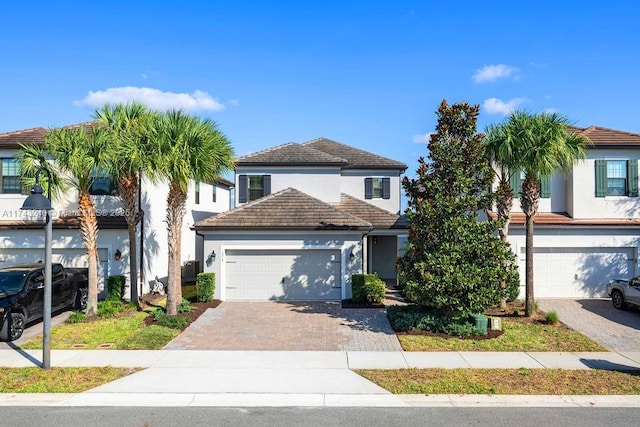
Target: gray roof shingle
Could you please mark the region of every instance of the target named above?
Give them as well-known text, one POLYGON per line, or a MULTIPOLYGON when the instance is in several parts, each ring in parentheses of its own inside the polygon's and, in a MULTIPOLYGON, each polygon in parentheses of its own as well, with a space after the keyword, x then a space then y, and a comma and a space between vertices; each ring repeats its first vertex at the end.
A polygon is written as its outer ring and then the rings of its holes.
POLYGON ((321 165, 324 166, 345 166, 348 162, 341 158, 333 156, 318 150, 295 143, 291 142, 254 153, 248 154, 237 159, 235 165, 242 166, 260 165, 287 166, 303 166, 321 165))
POLYGON ((372 224, 293 188, 288 188, 283 190, 239 206, 229 211, 210 217, 195 224, 196 228, 202 227, 207 228, 255 229, 259 228, 278 229, 345 230, 370 229, 372 224))
POLYGON ((375 229, 409 229, 409 224, 405 217, 394 214, 364 201, 343 193, 342 192, 340 204, 336 205, 337 208, 348 213, 371 223, 375 229))
POLYGON ((317 150, 339 158, 345 159, 348 163, 344 168, 353 169, 396 169, 404 171, 408 167, 403 163, 346 145, 326 138, 318 138, 301 144, 304 146, 312 148, 317 150))

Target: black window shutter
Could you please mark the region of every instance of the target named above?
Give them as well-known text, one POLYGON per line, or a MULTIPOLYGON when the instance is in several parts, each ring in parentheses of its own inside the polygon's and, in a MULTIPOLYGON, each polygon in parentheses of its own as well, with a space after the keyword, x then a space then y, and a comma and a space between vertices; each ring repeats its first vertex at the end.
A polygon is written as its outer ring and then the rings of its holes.
POLYGON ((364 182, 365 188, 365 199, 372 199, 373 197, 373 182, 372 178, 365 178, 364 182))
POLYGON ((382 183, 382 198, 385 199, 390 199, 390 178, 383 178, 382 183))
POLYGON ((517 171, 510 171, 511 174, 509 180, 510 187, 512 188, 513 192, 513 196, 516 197, 516 198, 520 196, 521 184, 521 175, 520 170, 515 170, 517 171))
POLYGON ((248 200, 248 184, 247 175, 239 175, 238 180, 238 203, 246 203, 248 200))
POLYGON ((638 161, 634 159, 632 160, 628 160, 627 165, 627 175, 628 197, 638 197, 639 193, 638 188, 638 161))
POLYGON ((540 197, 543 198, 550 198, 551 196, 551 177, 549 176, 543 176, 540 178, 541 186, 540 197))
POLYGON ((271 194, 271 176, 269 175, 263 175, 263 196, 267 196, 267 195, 271 194))

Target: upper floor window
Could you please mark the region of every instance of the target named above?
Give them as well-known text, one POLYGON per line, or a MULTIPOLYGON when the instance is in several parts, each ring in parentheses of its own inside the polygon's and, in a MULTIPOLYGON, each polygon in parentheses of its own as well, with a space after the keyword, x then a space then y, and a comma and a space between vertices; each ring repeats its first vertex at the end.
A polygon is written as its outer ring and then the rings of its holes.
POLYGON ((20 173, 20 165, 18 160, 14 158, 3 158, 0 163, 1 173, 0 179, 1 179, 1 193, 19 194, 24 193, 24 187, 22 184, 20 173))
POLYGON ((92 183, 88 192, 92 195, 111 195, 115 194, 116 190, 115 184, 111 178, 109 172, 104 169, 96 169, 92 174, 92 183))
POLYGON ((595 175, 596 183, 596 197, 615 196, 627 196, 634 197, 638 196, 638 167, 637 160, 596 160, 595 165, 596 171, 595 175))
POLYGON ((373 199, 377 198, 384 199, 390 199, 390 178, 373 177, 371 178, 365 178, 365 199, 373 199))
MULTIPOLYGON (((519 197, 521 193, 522 184, 524 183, 526 175, 524 171, 518 171, 520 172, 513 173, 510 177, 509 183, 514 193, 514 197, 519 197)), ((540 198, 551 198, 551 176, 542 176, 539 181, 539 192, 540 198)))
POLYGON ((238 180, 238 203, 243 203, 255 200, 270 194, 271 192, 271 175, 239 175, 238 180))

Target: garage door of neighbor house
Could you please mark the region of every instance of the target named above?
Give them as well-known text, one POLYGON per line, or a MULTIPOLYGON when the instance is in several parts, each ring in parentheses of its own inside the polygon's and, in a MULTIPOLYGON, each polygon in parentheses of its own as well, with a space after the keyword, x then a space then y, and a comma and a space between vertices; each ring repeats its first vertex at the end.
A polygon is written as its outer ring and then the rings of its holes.
MULTIPOLYGON (((0 267, 25 263, 44 262, 44 249, 20 248, 0 248, 0 267)), ((56 248, 52 248, 52 263, 61 263, 64 267, 85 268, 88 266, 86 258, 86 249, 56 248)), ((106 287, 108 266, 108 249, 99 247, 98 252, 99 261, 98 266, 98 289, 101 290, 106 287)))
MULTIPOLYGON (((611 278, 630 278, 634 273, 634 253, 633 248, 626 248, 616 247, 614 248, 534 248, 534 294, 536 298, 543 297, 568 297, 572 298, 589 297, 606 297, 606 285, 611 278)), ((521 256, 521 271, 524 275, 524 256, 521 256)))
POLYGON ((288 300, 292 301, 337 300, 341 299, 341 263, 339 250, 317 250, 226 250, 225 263, 225 275, 226 299, 233 300, 288 300))

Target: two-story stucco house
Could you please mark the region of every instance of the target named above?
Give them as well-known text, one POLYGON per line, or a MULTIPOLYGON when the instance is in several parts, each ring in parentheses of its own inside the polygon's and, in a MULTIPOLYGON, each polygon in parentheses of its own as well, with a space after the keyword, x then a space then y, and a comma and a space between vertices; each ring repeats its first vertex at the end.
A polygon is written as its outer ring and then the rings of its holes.
MULTIPOLYGON (((22 144, 41 144, 47 132, 43 127, 0 134, 0 267, 26 262, 44 261, 44 216, 20 209, 29 191, 22 184, 19 165, 15 157, 22 144)), ((162 281, 166 277, 168 252, 165 214, 168 186, 161 184, 155 185, 143 178, 139 197, 141 209, 144 213, 142 221, 138 223, 138 236, 139 288, 142 293, 147 292, 156 275, 162 281)), ((98 244, 99 268, 99 288, 104 289, 108 275, 125 275, 128 279, 129 269, 129 249, 127 228, 119 198, 114 195, 115 185, 107 175, 95 178, 92 188, 93 199, 97 210, 99 231, 98 244)), ((193 276, 202 269, 202 239, 195 234, 191 228, 194 223, 215 213, 228 210, 230 206, 230 190, 233 186, 232 182, 221 179, 214 183, 191 182, 188 194, 187 211, 182 232, 181 258, 187 276, 193 276)), ((87 267, 86 252, 78 225, 77 193, 74 189, 53 200, 53 224, 52 261, 71 267, 87 267)))
POLYGON ((204 236, 204 271, 216 272, 215 297, 224 300, 338 300, 351 298, 351 274, 364 272, 377 273, 381 278, 392 281, 396 278, 395 261, 407 237, 408 225, 400 215, 400 177, 406 168, 406 164, 323 138, 303 143, 289 143, 237 158, 235 174, 236 205, 234 209, 197 222, 194 229, 204 236))
MULTIPOLYGON (((567 176, 558 175, 542 181, 539 214, 535 217, 534 240, 534 286, 536 298, 553 297, 606 297, 606 283, 612 278, 628 278, 638 274, 638 246, 640 242, 640 198, 638 194, 638 160, 640 156, 640 135, 631 133, 592 126, 587 128, 574 128, 593 143, 587 147, 588 158, 574 166, 572 173, 567 176)), ((524 295, 525 251, 525 237, 524 218, 517 199, 514 204, 509 233, 509 240, 517 256, 520 268, 522 287, 521 294, 524 295)), ((520 186, 520 176, 515 176, 511 182, 517 196, 520 186)))

